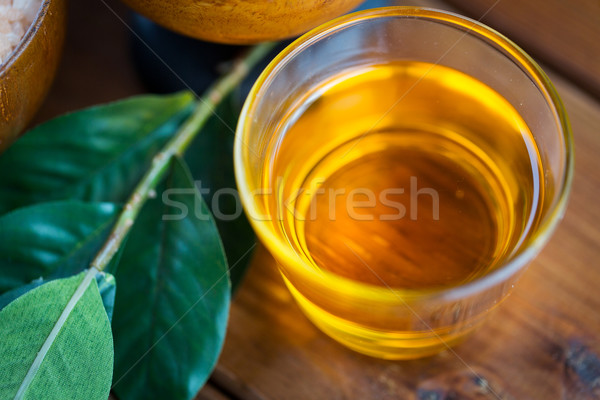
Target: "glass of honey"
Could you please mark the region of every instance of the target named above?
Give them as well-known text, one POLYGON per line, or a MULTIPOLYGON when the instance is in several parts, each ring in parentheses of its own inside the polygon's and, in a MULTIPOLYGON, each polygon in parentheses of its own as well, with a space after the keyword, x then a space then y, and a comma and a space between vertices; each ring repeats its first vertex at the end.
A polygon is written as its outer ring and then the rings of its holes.
POLYGON ((506 297, 527 265, 545 244, 565 211, 573 169, 573 141, 564 108, 551 82, 537 64, 510 40, 480 23, 452 13, 415 7, 392 7, 365 11, 336 19, 304 35, 275 58, 258 79, 246 101, 238 125, 235 144, 236 175, 242 202, 257 234, 278 263, 283 279, 305 314, 326 334, 358 352, 389 359, 409 359, 435 354, 459 342, 481 322, 487 314, 506 297))

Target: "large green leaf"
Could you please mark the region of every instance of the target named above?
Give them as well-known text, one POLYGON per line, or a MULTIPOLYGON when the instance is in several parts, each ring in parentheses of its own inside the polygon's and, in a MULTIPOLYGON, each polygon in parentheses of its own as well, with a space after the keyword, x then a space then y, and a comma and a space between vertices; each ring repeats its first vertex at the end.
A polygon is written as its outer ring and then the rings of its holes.
POLYGON ((178 159, 173 162, 166 184, 165 201, 159 196, 145 205, 131 232, 116 275, 119 287, 113 321, 113 330, 115 338, 115 366, 114 389, 120 398, 131 400, 152 398, 176 400, 193 398, 213 369, 223 344, 229 311, 230 287, 225 256, 215 225, 205 204, 195 188, 186 166, 178 159))
POLYGON ((186 153, 185 158, 199 187, 203 189, 202 193, 205 200, 214 216, 229 261, 232 284, 235 290, 241 282, 251 259, 256 240, 253 230, 244 213, 237 193, 233 165, 233 153, 234 131, 241 108, 233 96, 229 96, 216 108, 214 116, 209 119, 186 153))
POLYGON ((87 267, 98 250, 106 239, 119 211, 119 207, 108 203, 85 203, 77 201, 66 201, 40 204, 20 209, 0 217, 0 293, 23 286, 41 277, 47 280, 72 275, 87 267))
POLYGON ((25 205, 43 201, 72 198, 91 201, 102 201, 119 202, 126 199, 137 182, 150 164, 153 156, 173 133, 190 110, 193 99, 191 94, 187 92, 168 96, 140 96, 105 105, 93 107, 56 118, 40 125, 30 131, 0 156, 0 214, 25 205))
MULTIPOLYGON (((114 304, 116 289, 116 281, 112 275, 104 272, 98 272, 95 277, 99 292, 101 296, 103 304, 109 320, 111 320, 114 308, 114 304)), ((28 284, 12 290, 0 295, 0 311, 19 297, 40 286, 50 281, 46 281, 42 278, 39 278, 28 284)))
POLYGON ((11 303, 0 312, 0 399, 62 400, 69 399, 106 400, 110 391, 113 362, 113 345, 110 327, 94 277, 95 273, 88 271, 70 278, 52 281, 32 290, 11 303))

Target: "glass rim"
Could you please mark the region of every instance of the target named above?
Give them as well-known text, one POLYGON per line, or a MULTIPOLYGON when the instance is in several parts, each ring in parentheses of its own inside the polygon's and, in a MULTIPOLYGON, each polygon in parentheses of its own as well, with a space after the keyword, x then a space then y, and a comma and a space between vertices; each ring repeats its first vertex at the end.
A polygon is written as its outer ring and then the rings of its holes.
POLYGON ((262 72, 254 84, 245 102, 238 121, 234 144, 234 170, 241 199, 249 220, 258 236, 270 252, 278 254, 278 261, 285 265, 284 269, 292 267, 296 272, 300 272, 310 282, 321 286, 325 280, 330 289, 368 300, 397 302, 398 298, 424 300, 443 299, 447 301, 459 299, 485 290, 517 273, 532 260, 548 241, 564 214, 568 201, 574 169, 574 153, 573 136, 564 106, 554 86, 545 73, 533 59, 512 41, 493 29, 477 21, 451 12, 429 8, 406 6, 393 6, 360 11, 337 18, 315 28, 298 38, 277 55, 262 72), (263 89, 286 63, 312 44, 330 35, 367 20, 388 17, 412 18, 445 22, 458 29, 466 29, 466 34, 479 34, 508 52, 521 68, 525 68, 550 105, 562 135, 565 152, 565 167, 556 201, 541 224, 535 230, 532 238, 523 250, 516 253, 491 272, 475 279, 456 286, 426 289, 406 289, 361 283, 325 270, 317 272, 314 267, 301 258, 284 239, 278 237, 270 227, 271 221, 259 221, 252 219, 251 215, 260 215, 247 183, 251 178, 245 162, 246 145, 249 134, 246 122, 264 93, 263 89))

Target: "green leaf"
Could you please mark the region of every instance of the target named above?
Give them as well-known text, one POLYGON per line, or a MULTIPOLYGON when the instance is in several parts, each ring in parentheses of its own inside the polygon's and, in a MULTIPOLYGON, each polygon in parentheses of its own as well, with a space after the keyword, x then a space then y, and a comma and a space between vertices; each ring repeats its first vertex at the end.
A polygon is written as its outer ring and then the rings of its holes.
POLYGON ((114 309, 115 300, 116 294, 116 281, 113 275, 105 272, 98 272, 95 276, 98 289, 108 318, 111 322, 114 309))
POLYGON ((225 256, 216 227, 206 205, 197 191, 186 167, 180 159, 173 161, 166 185, 164 200, 159 196, 145 205, 131 231, 116 277, 120 289, 117 294, 113 325, 115 340, 115 367, 114 390, 120 398, 131 400, 156 398, 176 400, 193 398, 204 383, 215 365, 224 341, 230 302, 230 287, 225 256))
POLYGON ((73 277, 49 282, 23 295, 0 311, 0 399, 61 400, 68 399, 107 400, 110 391, 113 362, 113 347, 110 327, 94 277, 95 271, 88 271, 73 277))
POLYGON ((233 153, 234 131, 241 108, 233 96, 228 96, 216 109, 214 113, 220 117, 212 116, 195 139, 186 153, 185 158, 200 189, 209 189, 201 192, 213 215, 220 233, 230 265, 230 271, 233 289, 237 288, 241 282, 251 259, 256 242, 255 234, 244 213, 237 192, 233 166, 233 153))
MULTIPOLYGON (((114 308, 114 303, 116 291, 116 282, 113 275, 104 272, 98 272, 95 277, 99 292, 101 296, 103 304, 109 320, 111 320, 114 308)), ((42 278, 39 278, 28 284, 12 290, 0 295, 0 311, 13 301, 32 290, 55 279, 47 280, 47 281, 42 278)))
POLYGON ((36 279, 30 283, 25 285, 6 292, 0 295, 0 311, 13 301, 28 292, 40 286, 45 283, 44 279, 40 277, 40 278, 36 279))
POLYGON ((63 199, 118 202, 124 201, 149 165, 153 156, 171 136, 184 118, 189 113, 193 98, 188 92, 167 96, 140 96, 105 105, 93 107, 59 117, 39 125, 30 131, 0 156, 0 214, 25 205, 45 201, 63 199))
POLYGON ((41 204, 20 209, 0 217, 0 293, 23 286, 41 277, 47 280, 73 275, 87 267, 107 237, 119 211, 119 207, 108 203, 85 203, 77 201, 66 201, 41 204))

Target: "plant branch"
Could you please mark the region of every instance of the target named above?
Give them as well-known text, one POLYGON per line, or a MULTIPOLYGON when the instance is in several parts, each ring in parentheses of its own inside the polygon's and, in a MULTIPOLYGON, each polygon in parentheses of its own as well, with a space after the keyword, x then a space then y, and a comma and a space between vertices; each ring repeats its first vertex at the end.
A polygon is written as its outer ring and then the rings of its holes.
POLYGON ((120 247, 144 204, 153 192, 168 169, 171 160, 174 156, 183 154, 189 145, 210 117, 214 114, 214 110, 227 95, 240 84, 252 68, 271 51, 275 43, 263 43, 253 47, 246 56, 236 61, 230 72, 223 76, 200 98, 196 107, 192 114, 184 123, 174 136, 153 159, 151 167, 140 181, 125 205, 107 240, 92 262, 91 267, 101 271, 107 266, 120 247))

